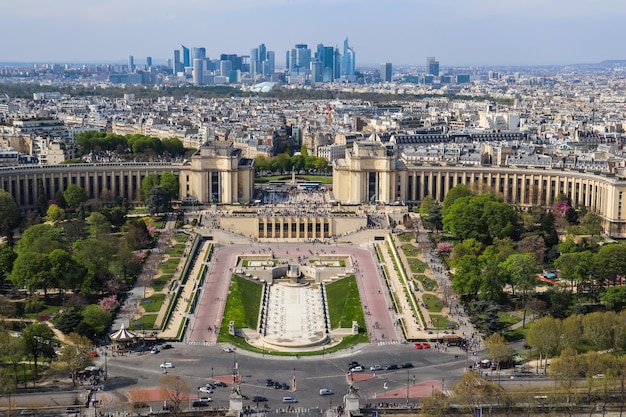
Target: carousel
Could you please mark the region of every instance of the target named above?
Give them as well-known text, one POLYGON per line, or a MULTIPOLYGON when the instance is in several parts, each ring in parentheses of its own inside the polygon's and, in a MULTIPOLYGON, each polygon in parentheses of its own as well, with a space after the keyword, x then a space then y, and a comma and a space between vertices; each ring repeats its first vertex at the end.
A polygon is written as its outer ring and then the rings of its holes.
POLYGON ((126 352, 130 350, 132 346, 136 343, 138 338, 135 333, 125 328, 124 324, 122 324, 120 329, 109 336, 111 341, 112 346, 111 347, 113 352, 126 352))

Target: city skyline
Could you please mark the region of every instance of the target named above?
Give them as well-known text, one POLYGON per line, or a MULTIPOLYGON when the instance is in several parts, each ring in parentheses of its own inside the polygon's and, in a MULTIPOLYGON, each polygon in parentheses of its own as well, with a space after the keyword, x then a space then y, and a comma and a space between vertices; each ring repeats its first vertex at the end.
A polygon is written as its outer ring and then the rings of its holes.
POLYGON ((556 65, 599 62, 612 59, 624 59, 621 41, 625 35, 622 23, 626 15, 626 3, 618 0, 598 0, 592 3, 584 0, 528 0, 524 2, 503 2, 496 0, 451 0, 445 3, 428 2, 424 0, 393 0, 383 3, 378 0, 234 0, 229 2, 181 0, 173 7, 171 2, 152 0, 89 2, 74 0, 33 0, 6 4, 1 21, 6 33, 18 34, 8 41, 5 35, 1 48, 0 62, 126 62, 130 54, 138 65, 148 56, 159 62, 171 57, 171 52, 182 44, 205 47, 207 56, 213 59, 224 53, 248 55, 251 49, 262 43, 276 53, 276 64, 283 67, 285 52, 295 44, 304 43, 312 47, 320 43, 341 48, 346 37, 355 51, 357 66, 378 66, 383 62, 391 62, 395 67, 404 65, 423 66, 427 56, 435 56, 442 66, 455 65, 556 65))

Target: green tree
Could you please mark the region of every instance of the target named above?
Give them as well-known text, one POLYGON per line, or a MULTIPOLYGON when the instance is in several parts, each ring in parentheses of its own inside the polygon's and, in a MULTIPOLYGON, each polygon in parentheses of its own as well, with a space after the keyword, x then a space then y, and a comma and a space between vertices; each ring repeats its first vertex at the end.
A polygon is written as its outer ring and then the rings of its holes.
POLYGON ((559 383, 565 389, 567 396, 567 401, 569 404, 575 381, 581 376, 580 359, 575 349, 569 348, 565 348, 559 357, 552 360, 549 370, 550 377, 559 383))
POLYGON ((603 304, 609 309, 617 312, 623 309, 626 305, 626 286, 614 286, 608 288, 601 294, 600 299, 603 304))
POLYGON ((0 283, 10 274, 13 268, 14 263, 17 257, 17 255, 14 251, 12 247, 6 244, 0 244, 0 283))
POLYGON ((425 223, 425 225, 428 220, 428 216, 432 208, 435 206, 436 202, 434 198, 430 195, 426 195, 420 204, 419 208, 419 212, 420 216, 425 223))
POLYGON ((537 282, 537 276, 539 269, 535 256, 530 253, 525 253, 521 254, 511 254, 501 265, 502 270, 508 277, 514 293, 517 288, 518 292, 524 307, 523 322, 523 327, 525 327, 526 318, 528 303, 534 293, 537 282))
POLYGON ((98 334, 102 334, 109 328, 112 319, 111 314, 107 311, 102 309, 96 305, 87 305, 84 309, 82 313, 83 321, 96 331, 98 334))
POLYGON ((179 192, 179 182, 177 177, 171 172, 166 172, 161 175, 159 185, 163 187, 169 196, 170 200, 178 198, 179 192))
POLYGON ((500 370, 502 364, 508 362, 512 359, 514 351, 509 345, 502 335, 498 333, 494 333, 486 338, 484 342, 487 351, 490 358, 497 363, 498 370, 500 370))
POLYGON ((152 174, 144 177, 141 182, 141 191, 143 196, 147 199, 150 194, 151 190, 155 187, 159 185, 159 178, 156 174, 152 174))
POLYGON ((557 258, 554 263, 555 267, 559 269, 561 278, 570 282, 573 289, 575 285, 580 286, 589 282, 590 276, 592 272, 594 256, 593 252, 587 251, 579 252, 564 253, 557 258))
POLYGON ((111 233, 111 225, 106 216, 99 212, 92 212, 87 219, 87 223, 90 227, 92 236, 97 238, 111 233))
POLYGON ((35 378, 38 378, 38 358, 43 356, 44 357, 50 358, 54 356, 54 350, 53 345, 54 333, 46 324, 38 323, 33 323, 23 329, 22 336, 27 354, 33 359, 34 365, 35 378))
POLYGON ((473 255, 465 255, 455 261, 455 271, 452 280, 452 285, 456 292, 462 295, 471 296, 476 296, 481 287, 483 282, 482 267, 477 257, 473 255))
POLYGON ((0 234, 7 237, 12 244, 12 230, 19 218, 19 210, 17 205, 11 194, 3 190, 0 190, 0 234))
POLYGON ((620 244, 609 244, 602 247, 594 257, 594 268, 597 275, 602 277, 602 282, 606 276, 615 286, 618 276, 626 276, 626 245, 620 244))
POLYGON ((589 234, 593 236, 598 236, 602 233, 603 229, 602 224, 602 219, 600 215, 595 211, 589 210, 583 217, 580 224, 586 234, 589 234))
POLYGON ((474 195, 472 191, 464 184, 459 184, 454 187, 447 192, 442 204, 443 206, 443 212, 445 216, 446 211, 449 207, 453 205, 456 200, 463 197, 469 197, 474 195))
POLYGON ((51 204, 48 208, 46 212, 45 220, 52 223, 56 225, 56 224, 61 222, 64 220, 65 216, 65 211, 57 205, 55 204, 51 204))
POLYGON ((0 353, 3 357, 6 363, 9 363, 13 372, 13 386, 16 388, 18 384, 18 366, 23 361, 24 357, 27 353, 23 337, 16 338, 9 334, 9 332, 4 330, 0 332, 0 353))
POLYGON ((15 247, 15 251, 20 255, 27 252, 48 253, 57 248, 65 248, 66 244, 60 230, 52 225, 46 224, 37 224, 31 226, 25 230, 15 247))
POLYGON ((67 290, 75 290, 79 288, 79 285, 83 278, 86 272, 86 269, 75 261, 71 254, 65 250, 61 249, 56 249, 48 255, 48 259, 50 268, 50 273, 51 281, 55 283, 57 287, 67 290))
POLYGON ((161 213, 165 213, 169 211, 169 197, 167 193, 163 187, 159 186, 154 186, 150 192, 147 199, 146 204, 147 209, 149 214, 161 213))
POLYGON ((526 338, 527 342, 532 348, 534 350, 538 352, 540 356, 538 363, 538 367, 542 367, 543 360, 545 360, 545 367, 547 367, 547 360, 554 355, 557 354, 561 346, 561 338, 562 332, 560 320, 550 317, 543 317, 534 321, 528 330, 526 338))
POLYGON ((70 184, 63 193, 63 196, 69 207, 76 209, 78 209, 81 205, 87 201, 89 197, 86 191, 81 187, 75 184, 70 184))
POLYGON ((69 374, 71 376, 73 385, 76 386, 76 380, 79 372, 83 370, 93 362, 88 353, 93 350, 93 345, 89 339, 76 333, 70 333, 66 339, 66 344, 62 347, 60 352, 53 364, 53 368, 58 372, 65 374, 69 374))
POLYGON ((32 252, 28 252, 18 256, 15 261, 10 279, 17 288, 25 288, 32 294, 39 290, 44 290, 47 294, 47 290, 55 285, 51 280, 49 260, 47 254, 32 252))

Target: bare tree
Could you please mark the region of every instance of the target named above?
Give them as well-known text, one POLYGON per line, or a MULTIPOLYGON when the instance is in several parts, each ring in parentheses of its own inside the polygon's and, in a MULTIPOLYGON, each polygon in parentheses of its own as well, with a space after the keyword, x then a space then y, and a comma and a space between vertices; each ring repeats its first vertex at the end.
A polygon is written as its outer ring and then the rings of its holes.
POLYGON ((182 414, 182 405, 183 401, 188 401, 190 392, 186 381, 178 375, 172 375, 164 374, 161 379, 160 387, 163 393, 163 397, 166 398, 170 406, 170 416, 178 416, 182 414))

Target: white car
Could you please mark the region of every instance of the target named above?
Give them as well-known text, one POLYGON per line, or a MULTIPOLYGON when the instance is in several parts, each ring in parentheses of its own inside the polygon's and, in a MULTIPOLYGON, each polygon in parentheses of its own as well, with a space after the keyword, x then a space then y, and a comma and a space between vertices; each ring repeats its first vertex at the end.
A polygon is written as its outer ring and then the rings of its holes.
POLYGON ((375 365, 370 366, 370 371, 374 371, 381 370, 383 369, 381 365, 377 364, 375 365))
POLYGON ((224 347, 223 350, 225 352, 231 353, 234 352, 234 349, 230 347, 224 347))
POLYGON ((174 368, 174 365, 170 362, 164 362, 160 364, 160 368, 174 368))
POLYGON ((208 386, 203 386, 205 387, 200 387, 198 390, 202 393, 208 394, 212 394, 214 392, 212 388, 208 386))
POLYGON ((350 372, 354 373, 355 372, 363 372, 364 370, 365 369, 361 366, 356 366, 351 368, 350 367, 350 372))

